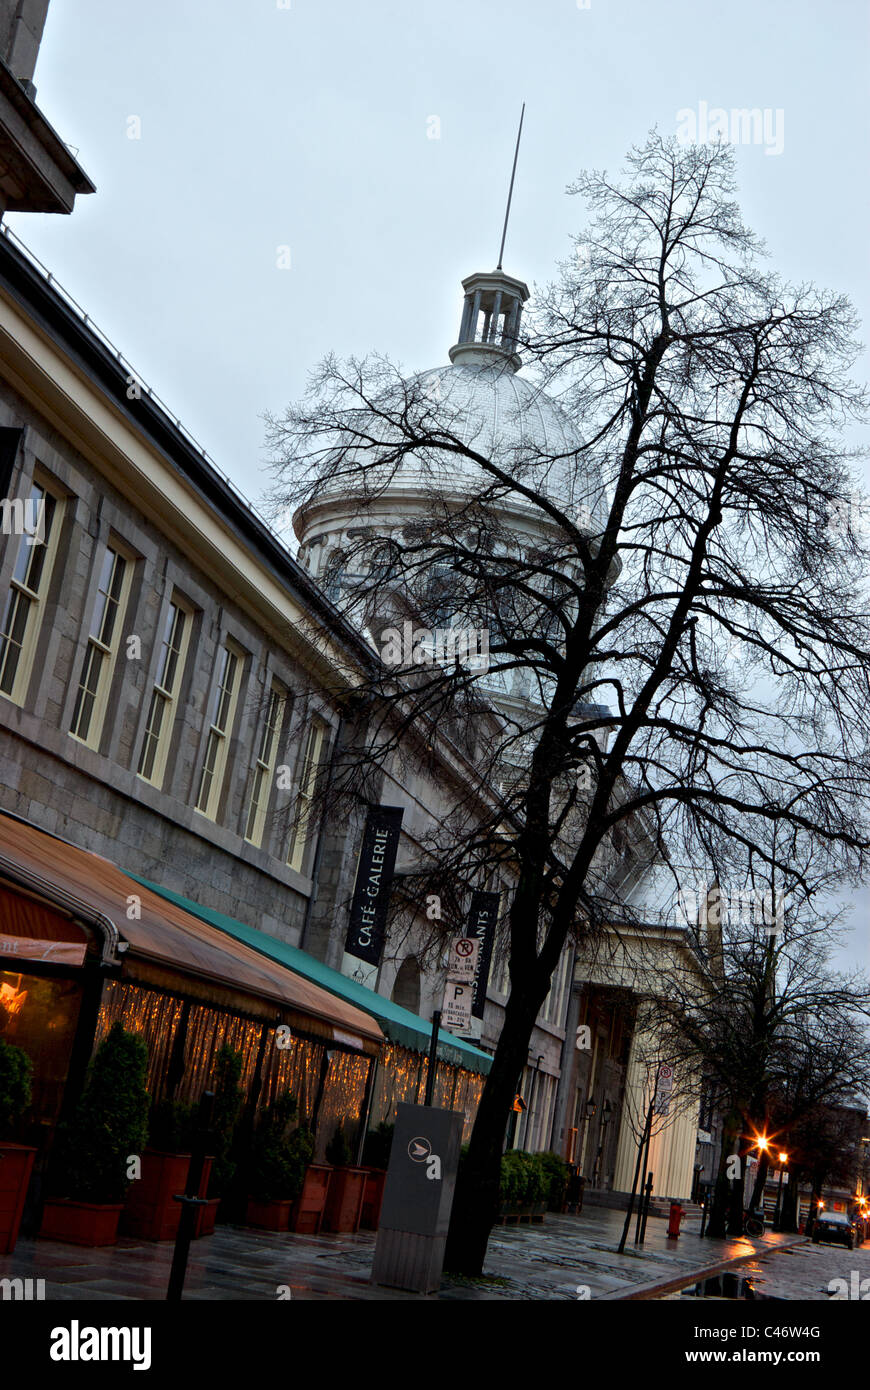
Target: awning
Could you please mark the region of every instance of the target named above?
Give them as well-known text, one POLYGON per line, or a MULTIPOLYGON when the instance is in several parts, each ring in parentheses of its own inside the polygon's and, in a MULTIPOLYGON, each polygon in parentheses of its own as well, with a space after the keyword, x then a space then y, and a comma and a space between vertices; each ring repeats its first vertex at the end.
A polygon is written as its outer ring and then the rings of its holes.
MULTIPOLYGON (((265 956, 375 1018, 386 1036, 395 1043, 419 1052, 428 1052, 431 1036, 431 1024, 422 1018, 299 949, 216 911, 207 908, 135 875, 129 875, 136 883, 217 928, 265 956)), ((493 1057, 468 1042, 443 1030, 439 1035, 438 1057, 443 1062, 487 1075, 493 1057)))
MULTIPOLYGON (((372 1051, 383 1041, 383 1033, 371 1014, 321 987, 303 972, 293 972, 273 958, 211 924, 200 909, 193 913, 184 909, 184 903, 144 884, 133 892, 130 878, 109 860, 72 845, 25 822, 0 814, 0 878, 13 887, 17 885, 67 910, 71 917, 94 923, 105 936, 104 960, 123 967, 122 978, 159 980, 166 988, 180 987, 184 981, 220 987, 228 997, 246 997, 260 1005, 260 1012, 291 1014, 289 1021, 303 1027, 306 1017, 329 1031, 336 1041, 372 1051)), ((0 941, 21 937, 23 917, 3 912, 0 899, 0 941)))

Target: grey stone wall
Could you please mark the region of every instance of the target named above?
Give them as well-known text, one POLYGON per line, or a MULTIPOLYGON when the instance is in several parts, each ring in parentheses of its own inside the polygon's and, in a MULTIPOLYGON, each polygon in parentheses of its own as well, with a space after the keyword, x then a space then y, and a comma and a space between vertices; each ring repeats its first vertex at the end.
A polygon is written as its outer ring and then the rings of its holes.
MULTIPOLYGON (((273 678, 288 690, 288 708, 275 761, 296 768, 313 710, 335 727, 338 715, 304 670, 225 595, 193 555, 183 554, 149 517, 139 514, 78 452, 5 383, 0 386, 0 424, 26 427, 10 494, 24 495, 37 468, 66 499, 30 686, 20 705, 0 696, 0 807, 200 902, 294 944, 300 941, 312 881, 285 865, 294 805, 293 794, 273 787, 261 849, 244 841, 246 811, 265 702, 273 678), (99 563, 110 538, 124 545, 133 559, 133 575, 99 748, 86 747, 69 734, 94 605, 99 563), (175 591, 195 610, 163 786, 159 789, 136 776, 167 606, 175 591), (208 730, 205 721, 219 647, 229 637, 246 653, 217 819, 210 821, 193 809, 208 730), (126 658, 126 638, 135 633, 141 640, 141 660, 126 658)), ((340 877, 354 862, 344 832, 330 832, 323 854, 324 881, 318 903, 319 924, 305 947, 324 958, 335 955, 332 906, 350 892, 340 877)), ((6 593, 20 540, 0 538, 0 593, 6 593)))

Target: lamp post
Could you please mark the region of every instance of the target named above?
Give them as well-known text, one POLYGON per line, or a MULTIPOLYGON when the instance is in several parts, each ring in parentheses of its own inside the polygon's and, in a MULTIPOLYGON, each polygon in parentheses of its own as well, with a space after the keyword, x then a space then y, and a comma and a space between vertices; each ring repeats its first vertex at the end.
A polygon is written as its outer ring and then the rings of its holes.
POLYGON ((586 1156, 586 1150, 588 1143, 588 1128, 589 1124, 596 1114, 597 1107, 595 1102, 589 1097, 585 1105, 583 1138, 581 1144, 579 1156, 578 1171, 582 1171, 586 1156))
POLYGON ((789 1159, 789 1155, 785 1152, 780 1151, 778 1157, 780 1166, 776 1205, 773 1226, 774 1231, 779 1232, 781 1224, 781 1209, 784 1171, 789 1159))

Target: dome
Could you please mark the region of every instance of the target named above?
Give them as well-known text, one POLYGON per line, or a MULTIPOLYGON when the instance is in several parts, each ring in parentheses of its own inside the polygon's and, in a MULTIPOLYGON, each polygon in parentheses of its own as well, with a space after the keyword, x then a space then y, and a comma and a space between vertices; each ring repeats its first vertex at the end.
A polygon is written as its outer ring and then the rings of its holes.
MULTIPOLYGON (((465 296, 458 341, 449 351, 450 362, 397 383, 383 398, 384 420, 394 414, 416 422, 423 432, 440 430, 497 463, 512 481, 547 498, 567 513, 579 528, 593 535, 605 528, 607 511, 600 478, 588 469, 582 445, 566 412, 540 388, 517 374, 522 362, 517 351, 522 310, 529 293, 528 286, 499 269, 469 276, 462 282, 465 296)), ((324 479, 312 500, 295 513, 294 526, 304 553, 309 538, 325 544, 326 534, 354 521, 364 510, 376 526, 399 513, 418 517, 427 513, 433 496, 469 498, 500 486, 488 470, 451 450, 431 447, 397 456, 394 431, 367 410, 361 434, 370 442, 359 450, 359 486, 347 487, 354 474, 356 449, 352 444, 345 458, 350 467, 337 469, 332 480, 324 479), (372 457, 371 441, 384 436, 384 463, 372 457)), ((506 525, 541 536, 556 525, 538 503, 508 486, 494 502, 506 525)))
MULTIPOLYGON (((602 530, 606 519, 600 481, 589 476, 583 464, 580 441, 567 413, 547 394, 501 362, 460 361, 424 372, 415 377, 423 395, 442 411, 444 428, 470 447, 501 464, 512 477, 534 488, 576 514, 585 507, 602 530)), ((472 462, 451 455, 450 467, 457 477, 467 479, 466 486, 481 475, 472 462)), ((416 474, 415 459, 407 458, 397 472, 396 482, 410 483, 416 474)))

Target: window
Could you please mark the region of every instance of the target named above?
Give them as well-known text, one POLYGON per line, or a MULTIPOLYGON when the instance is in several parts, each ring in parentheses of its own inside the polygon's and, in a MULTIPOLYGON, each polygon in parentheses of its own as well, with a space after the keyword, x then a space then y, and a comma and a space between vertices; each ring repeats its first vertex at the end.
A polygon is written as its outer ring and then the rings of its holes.
POLYGON ((241 654, 227 643, 220 649, 217 682, 212 696, 210 726, 195 809, 213 820, 216 816, 228 751, 228 742, 233 726, 241 667, 241 654))
POLYGON ((156 678, 151 697, 138 769, 138 776, 160 787, 164 777, 173 721, 173 706, 179 691, 187 649, 191 616, 187 610, 174 601, 169 604, 162 638, 156 678))
POLYGON ((261 845, 275 763, 278 737, 284 706, 284 694, 277 685, 273 685, 269 695, 252 776, 246 821, 245 839, 256 846, 261 845))
POLYGON ((291 837, 287 863, 291 869, 302 872, 309 840, 312 805, 327 727, 322 721, 315 719, 309 729, 302 766, 294 827, 291 837))
POLYGON ((33 533, 22 535, 20 546, 5 605, 0 633, 0 692, 19 703, 23 700, 29 681, 45 598, 48 586, 59 526, 58 501, 42 485, 34 481, 30 491, 27 512, 36 519, 33 533))
POLYGON ((84 659, 70 732, 76 738, 92 746, 96 745, 101 732, 113 666, 119 640, 122 617, 128 594, 132 565, 118 550, 108 545, 103 559, 90 635, 84 659))

